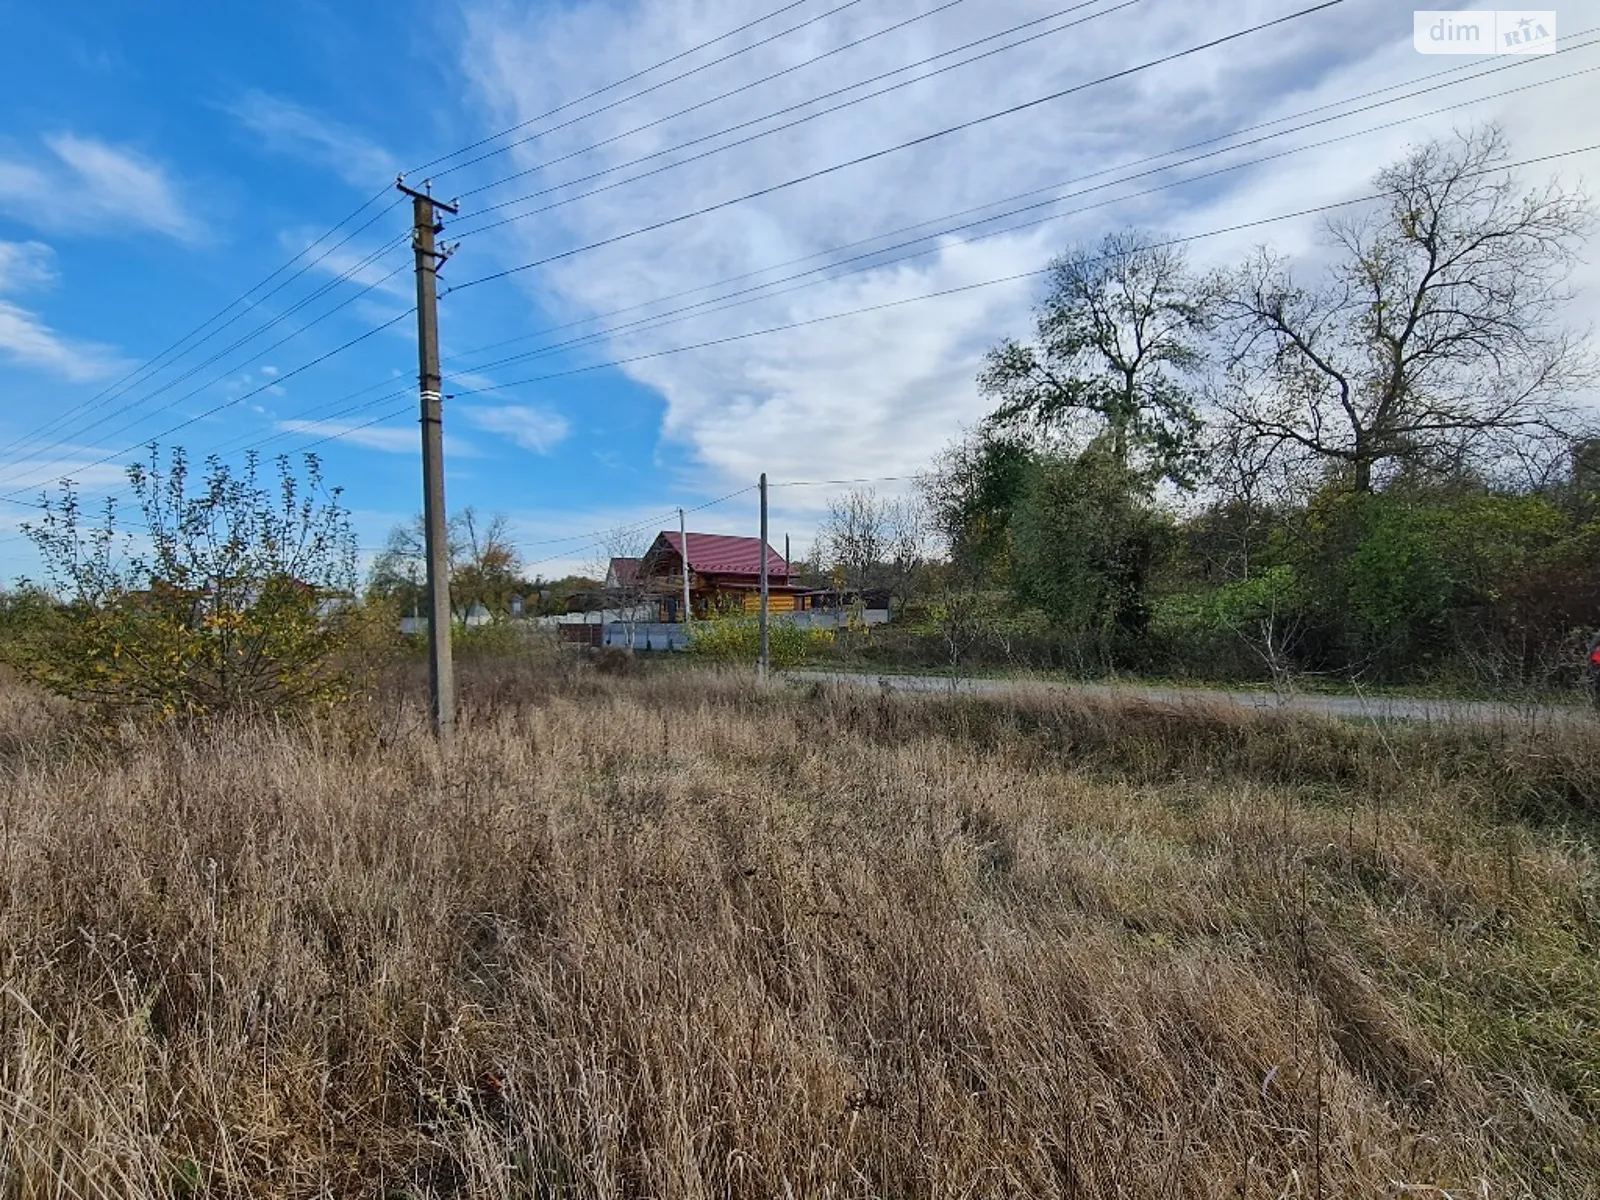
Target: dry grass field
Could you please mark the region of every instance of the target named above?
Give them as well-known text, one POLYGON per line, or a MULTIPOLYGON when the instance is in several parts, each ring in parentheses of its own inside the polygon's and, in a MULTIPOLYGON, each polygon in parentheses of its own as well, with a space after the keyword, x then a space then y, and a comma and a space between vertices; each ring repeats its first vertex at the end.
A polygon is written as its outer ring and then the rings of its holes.
POLYGON ((1594 1196, 1600 1193, 1600 759, 1593 731, 1390 729, 1030 697, 1002 701, 801 690, 681 669, 613 677, 576 666, 506 664, 470 676, 463 736, 449 761, 438 758, 407 701, 302 727, 261 724, 190 730, 96 730, 13 685, 0 701, 0 1193, 7 1197, 965 1197, 1594 1196))

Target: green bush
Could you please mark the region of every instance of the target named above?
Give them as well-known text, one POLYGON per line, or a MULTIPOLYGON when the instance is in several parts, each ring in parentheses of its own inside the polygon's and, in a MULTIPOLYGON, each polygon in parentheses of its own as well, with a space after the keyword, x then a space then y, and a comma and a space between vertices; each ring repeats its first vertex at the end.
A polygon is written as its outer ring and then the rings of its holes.
MULTIPOLYGON (((759 621, 749 617, 729 617, 695 623, 691 628, 689 646, 691 654, 713 661, 754 663, 759 655, 759 621)), ((801 665, 811 653, 825 650, 833 641, 831 631, 805 629, 788 620, 771 620, 769 624, 769 652, 771 664, 779 669, 801 665)))
POLYGON ((324 488, 317 459, 307 456, 301 479, 285 457, 277 460, 275 481, 261 481, 253 455, 238 472, 216 458, 208 459, 199 488, 190 487, 188 462, 180 448, 162 465, 153 446, 150 463, 129 468, 130 483, 143 519, 146 548, 119 529, 111 503, 96 527, 84 520, 76 491, 67 483, 58 499, 46 499, 42 519, 26 526, 54 586, 54 597, 29 589, 7 611, 9 629, 0 652, 27 676, 60 695, 101 705, 142 707, 170 715, 201 715, 233 710, 275 710, 339 702, 352 692, 351 662, 380 631, 381 614, 353 601, 355 540, 337 491, 324 488))

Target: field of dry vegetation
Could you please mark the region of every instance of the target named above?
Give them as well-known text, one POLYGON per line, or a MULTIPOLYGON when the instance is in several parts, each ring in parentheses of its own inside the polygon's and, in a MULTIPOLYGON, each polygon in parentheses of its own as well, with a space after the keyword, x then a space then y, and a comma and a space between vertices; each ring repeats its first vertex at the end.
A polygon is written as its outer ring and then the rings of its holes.
POLYGON ((795 688, 682 669, 610 676, 573 662, 482 665, 468 675, 464 729, 453 757, 439 759, 410 699, 312 724, 102 730, 12 684, 0 698, 0 1195, 410 1197, 1593 1196, 1600 1193, 1600 759, 1592 730, 1375 729, 1295 718, 1099 705, 1043 694, 1003 702, 795 688))

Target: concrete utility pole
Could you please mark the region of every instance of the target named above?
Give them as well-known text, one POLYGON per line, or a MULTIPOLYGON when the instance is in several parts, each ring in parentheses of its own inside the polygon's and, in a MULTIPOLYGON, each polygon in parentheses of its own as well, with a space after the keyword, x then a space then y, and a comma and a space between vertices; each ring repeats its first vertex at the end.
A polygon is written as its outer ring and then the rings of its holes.
POLYGON ((444 227, 437 220, 437 210, 458 214, 458 206, 433 199, 427 191, 414 191, 397 178, 397 189, 414 199, 413 245, 416 267, 425 541, 427 576, 430 695, 434 732, 439 742, 448 744, 453 738, 456 712, 451 641, 452 617, 449 589, 449 552, 444 487, 441 379, 438 340, 437 297, 437 271, 452 251, 435 249, 435 237, 444 227))
POLYGON ((692 615, 691 610, 690 570, 685 513, 681 506, 679 510, 680 522, 680 550, 682 581, 683 605, 682 619, 686 633, 692 615))
POLYGON ((768 509, 767 477, 763 472, 760 477, 760 571, 759 654, 758 675, 763 681, 767 678, 769 670, 769 632, 768 628, 769 594, 768 509))

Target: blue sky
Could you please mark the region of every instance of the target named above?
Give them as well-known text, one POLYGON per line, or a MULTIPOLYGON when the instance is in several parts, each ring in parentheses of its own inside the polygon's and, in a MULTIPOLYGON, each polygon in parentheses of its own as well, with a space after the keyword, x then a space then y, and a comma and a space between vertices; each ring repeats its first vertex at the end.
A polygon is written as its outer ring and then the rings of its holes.
MULTIPOLYGON (((273 6, 78 4, 66 20, 51 5, 5 5, 9 70, 0 135, 0 357, 10 382, 0 415, 0 578, 37 570, 30 546, 15 533, 40 487, 68 474, 91 493, 118 491, 129 450, 157 433, 193 454, 291 451, 312 442, 353 509, 364 547, 418 507, 412 278, 404 238, 410 211, 382 189, 408 169, 566 104, 571 108, 473 152, 490 158, 440 175, 436 192, 465 200, 443 237, 463 241, 443 280, 450 286, 559 254, 551 263, 447 294, 442 305, 451 506, 507 513, 526 557, 547 575, 587 566, 603 554, 591 532, 706 503, 755 481, 881 478, 888 493, 985 411, 972 382, 984 347, 1025 328, 1034 282, 988 283, 1035 269, 1066 245, 1132 223, 1182 236, 1362 195, 1372 171, 1416 140, 1477 119, 1503 120, 1521 158, 1591 143, 1597 74, 1547 81, 1600 64, 1600 50, 1579 50, 1124 184, 1127 163, 1464 63, 1464 74, 1510 61, 1425 58, 1412 50, 1410 8, 1357 0, 1221 47, 644 235, 634 231, 1298 10, 1294 1, 1098 0, 1066 16, 1067 0, 811 0, 588 102, 570 102, 782 7, 782 0, 570 0, 566 3, 323 4, 291 0, 273 6), (918 234, 964 224, 946 216, 1094 174, 1102 190, 1030 214, 1057 219, 974 241, 970 229, 846 267, 837 248, 929 222, 918 234), (119 382, 382 192, 323 248, 370 219, 371 225, 276 291, 162 369, 119 382), (669 317, 673 309, 832 263, 840 265, 698 314, 669 317), (774 133, 773 127, 998 47, 1003 51, 774 133), (582 334, 587 341, 498 367, 494 360, 582 334), (888 73, 1031 22, 1027 29, 899 74, 888 73), (668 351, 783 325, 799 327, 682 353, 668 351), (296 374, 310 361, 370 332, 356 345, 296 374), (721 290, 662 299, 736 277, 721 290)), ((1194 242, 1197 265, 1223 265, 1261 240, 1315 263, 1317 222, 1307 218, 1194 242)), ((835 486, 775 489, 773 530, 805 546, 835 486)), ((753 496, 697 512, 695 528, 754 532, 753 496)), ((1561 8, 1563 37, 1600 25, 1600 0, 1561 8)), ((1596 169, 1591 155, 1538 169, 1574 181, 1596 169)), ((1592 286, 1574 316, 1594 313, 1592 286)))

